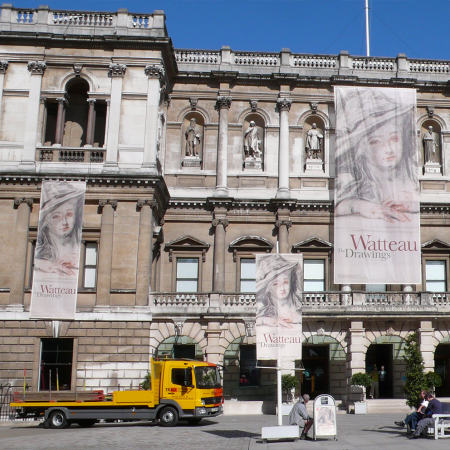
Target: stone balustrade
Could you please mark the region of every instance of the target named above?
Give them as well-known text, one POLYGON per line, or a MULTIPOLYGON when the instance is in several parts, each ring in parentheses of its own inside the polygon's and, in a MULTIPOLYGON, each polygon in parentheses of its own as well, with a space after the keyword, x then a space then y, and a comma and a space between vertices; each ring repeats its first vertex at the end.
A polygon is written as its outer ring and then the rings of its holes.
POLYGON ((3 4, 1 8, 0 25, 0 31, 13 31, 62 34, 91 34, 95 29, 95 35, 117 35, 168 36, 165 26, 164 15, 163 11, 156 11, 152 14, 130 13, 125 9, 119 9, 117 13, 81 11, 70 11, 52 10, 47 6, 40 6, 35 9, 14 8, 9 4, 3 4))
POLYGON ((409 63, 409 71, 413 73, 432 73, 430 74, 437 73, 448 74, 450 71, 450 65, 448 62, 434 61, 424 61, 411 60, 409 63))
POLYGON ((176 62, 181 63, 188 63, 211 64, 220 64, 220 52, 197 51, 181 50, 177 50, 175 53, 176 62))
POLYGON ((297 55, 293 54, 291 64, 294 67, 308 68, 313 69, 322 69, 320 68, 329 69, 334 69, 337 67, 338 57, 336 56, 323 56, 301 55, 297 55))
POLYGON ((373 58, 352 58, 352 69, 368 70, 387 71, 392 71, 396 70, 396 63, 395 58, 389 59, 383 58, 385 59, 373 58))
POLYGON ((279 65, 279 54, 264 54, 253 52, 249 53, 249 52, 244 53, 242 52, 236 52, 232 54, 232 60, 236 65, 259 66, 269 66, 273 67, 279 65))
POLYGON ((84 149, 86 148, 79 148, 43 147, 37 147, 36 160, 44 162, 63 162, 86 163, 104 163, 106 156, 106 149, 95 148, 84 149))

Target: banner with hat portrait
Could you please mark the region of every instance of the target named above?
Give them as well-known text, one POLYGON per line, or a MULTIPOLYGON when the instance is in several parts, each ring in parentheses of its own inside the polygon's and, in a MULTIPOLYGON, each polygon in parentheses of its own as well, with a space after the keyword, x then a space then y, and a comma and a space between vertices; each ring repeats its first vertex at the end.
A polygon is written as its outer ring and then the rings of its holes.
POLYGON ((421 284, 420 212, 418 151, 416 129, 416 91, 412 89, 357 87, 335 87, 336 125, 335 245, 334 262, 335 284, 421 284))
POLYGON ((34 264, 30 314, 31 319, 71 320, 75 319, 82 228, 83 214, 86 186, 86 182, 48 181, 43 181, 42 185, 37 239, 34 258, 34 264))
POLYGON ((303 276, 303 259, 301 254, 268 254, 260 255, 256 254, 256 326, 257 360, 286 360, 293 361, 302 359, 302 315, 301 311, 303 276))

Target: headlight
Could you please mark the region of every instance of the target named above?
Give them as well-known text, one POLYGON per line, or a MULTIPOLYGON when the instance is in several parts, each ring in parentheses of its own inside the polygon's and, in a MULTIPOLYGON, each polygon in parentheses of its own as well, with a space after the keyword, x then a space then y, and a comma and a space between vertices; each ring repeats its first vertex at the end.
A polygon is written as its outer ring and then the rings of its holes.
POLYGON ((199 415, 206 415, 207 413, 206 409, 204 408, 198 408, 197 412, 198 412, 199 415))
POLYGON ((201 402, 201 403, 204 407, 205 403, 205 400, 202 399, 201 402))

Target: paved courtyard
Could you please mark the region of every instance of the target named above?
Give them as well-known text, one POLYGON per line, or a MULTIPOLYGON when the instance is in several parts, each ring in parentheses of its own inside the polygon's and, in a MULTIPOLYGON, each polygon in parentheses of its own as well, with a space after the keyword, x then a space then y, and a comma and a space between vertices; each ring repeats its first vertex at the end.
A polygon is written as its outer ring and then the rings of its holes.
POLYGON ((340 450, 361 449, 366 450, 375 449, 404 450, 416 447, 431 449, 449 449, 450 441, 445 439, 436 441, 431 438, 411 441, 406 438, 406 430, 396 427, 392 422, 403 418, 403 414, 397 415, 393 414, 343 415, 339 414, 337 418, 338 426, 338 442, 331 439, 321 439, 317 441, 280 442, 280 441, 263 444, 260 436, 262 426, 275 426, 278 419, 274 416, 255 415, 251 416, 222 416, 213 420, 205 421, 196 426, 182 424, 175 428, 164 428, 146 423, 99 424, 89 429, 80 428, 76 425, 64 430, 43 429, 35 423, 24 423, 18 422, 0 423, 0 449, 5 450, 22 450, 26 449, 39 450, 67 449, 74 450, 82 449, 109 450, 133 449, 170 450, 260 450, 321 449, 340 450))

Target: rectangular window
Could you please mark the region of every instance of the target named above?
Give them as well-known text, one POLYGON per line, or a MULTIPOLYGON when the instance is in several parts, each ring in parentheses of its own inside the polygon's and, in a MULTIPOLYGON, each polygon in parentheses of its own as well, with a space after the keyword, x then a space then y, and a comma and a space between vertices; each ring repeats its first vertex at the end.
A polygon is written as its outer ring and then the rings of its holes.
POLYGON ((256 368, 257 364, 256 345, 241 345, 240 348, 239 367, 240 365, 240 386, 258 386, 260 383, 260 369, 256 368))
POLYGON ((433 292, 446 292, 447 283, 446 276, 446 262, 442 260, 427 260, 426 263, 426 291, 433 292))
POLYGON ((386 292, 387 290, 387 285, 383 284, 366 284, 366 292, 386 292))
POLYGON ((255 259, 246 258, 242 258, 240 261, 240 292, 250 293, 254 293, 256 290, 256 264, 255 259))
POLYGON ((96 289, 97 266, 98 243, 87 242, 86 244, 85 242, 84 263, 83 284, 83 288, 90 289, 96 289))
POLYGON ((47 338, 41 340, 41 352, 40 369, 39 390, 48 390, 51 386, 51 390, 71 390, 72 371, 73 351, 73 339, 47 338))
POLYGON ((172 369, 172 375, 171 380, 172 384, 184 386, 191 386, 192 384, 192 371, 190 367, 186 368, 176 368, 172 369))
POLYGON ((176 292, 198 292, 198 286, 199 262, 198 258, 177 258, 177 264, 176 287, 176 292))
POLYGON ((304 292, 321 292, 325 291, 325 260, 315 260, 306 259, 304 262, 304 292))

